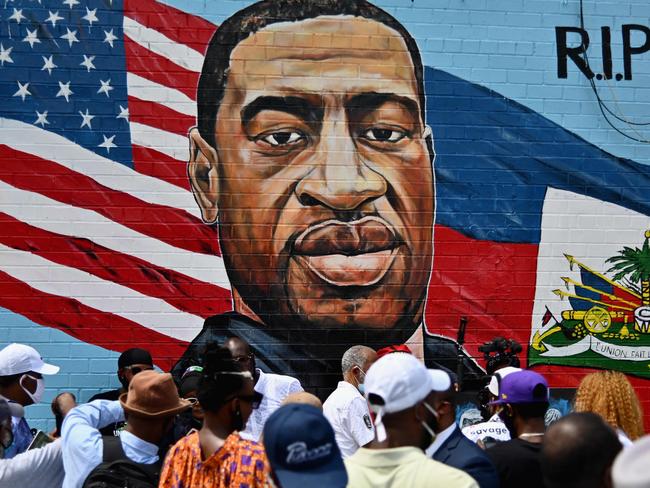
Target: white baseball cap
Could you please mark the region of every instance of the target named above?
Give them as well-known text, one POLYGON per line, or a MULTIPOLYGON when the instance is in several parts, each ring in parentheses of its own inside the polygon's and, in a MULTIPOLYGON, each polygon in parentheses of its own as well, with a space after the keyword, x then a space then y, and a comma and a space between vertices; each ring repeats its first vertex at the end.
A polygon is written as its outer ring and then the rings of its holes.
MULTIPOLYGON (((434 375, 420 361, 410 354, 389 354, 377 360, 368 371, 364 383, 364 389, 366 397, 372 410, 376 413, 375 422, 377 437, 380 442, 386 439, 386 432, 382 421, 383 415, 398 412, 414 406, 428 396, 437 387, 434 383, 434 375)), ((437 373, 439 383, 443 381, 437 373)), ((451 383, 447 375, 447 383, 451 383)))
POLYGON ((612 480, 615 488, 647 488, 650 484, 650 472, 648 469, 648 461, 650 458, 650 435, 647 435, 635 441, 630 447, 624 447, 615 460, 612 469, 612 480))
POLYGON ((452 387, 452 383, 450 375, 446 372, 442 370, 436 369, 427 369, 430 375, 433 383, 433 391, 440 392, 444 392, 448 391, 452 387))
POLYGON ((58 373, 60 368, 57 366, 45 363, 38 352, 33 347, 22 344, 13 343, 0 350, 0 376, 9 376, 22 373, 26 373, 31 371, 45 375, 52 375, 58 373))
POLYGON ((505 367, 498 370, 492 375, 488 388, 490 393, 497 397, 499 396, 499 385, 500 381, 507 376, 512 373, 517 372, 523 370, 520 368, 514 367, 505 367))

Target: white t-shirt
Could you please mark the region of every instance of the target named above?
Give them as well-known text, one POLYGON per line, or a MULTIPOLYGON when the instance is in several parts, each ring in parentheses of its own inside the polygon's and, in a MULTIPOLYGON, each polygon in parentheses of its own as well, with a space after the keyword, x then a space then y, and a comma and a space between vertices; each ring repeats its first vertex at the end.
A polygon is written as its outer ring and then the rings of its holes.
POLYGON ((41 448, 32 449, 17 455, 11 459, 0 459, 0 486, 14 486, 48 488, 61 488, 65 474, 62 459, 62 441, 58 439, 53 442, 41 448))
POLYGON ((353 385, 345 381, 341 381, 334 392, 329 396, 323 405, 323 413, 332 426, 335 433, 335 437, 343 458, 350 456, 356 452, 360 447, 365 445, 374 439, 374 429, 366 400, 353 385))
POLYGON ((264 397, 258 409, 252 411, 244 430, 240 432, 240 437, 250 440, 258 441, 263 431, 264 425, 269 416, 280 407, 281 403, 289 394, 304 391, 299 381, 293 377, 269 373, 265 373, 258 369, 259 378, 253 389, 265 396, 264 397))
POLYGON ((498 414, 494 414, 488 421, 468 426, 462 429, 462 433, 468 438, 475 443, 489 437, 501 442, 509 441, 511 437, 510 433, 505 424, 499 418, 498 414))

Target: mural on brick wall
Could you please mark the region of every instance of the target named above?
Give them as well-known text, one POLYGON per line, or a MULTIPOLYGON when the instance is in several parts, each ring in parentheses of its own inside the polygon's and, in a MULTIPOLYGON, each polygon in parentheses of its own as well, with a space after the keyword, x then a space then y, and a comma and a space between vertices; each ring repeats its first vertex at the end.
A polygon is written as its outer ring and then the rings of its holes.
MULTIPOLYGON (((404 26, 384 10, 362 1, 269 1, 249 5, 218 25, 152 0, 43 0, 39 3, 15 0, 1 7, 0 84, 3 95, 0 138, 0 307, 89 343, 117 351, 136 345, 151 348, 159 367, 181 371, 207 342, 236 334, 251 342, 261 368, 298 376, 310 388, 331 387, 338 379, 341 352, 357 342, 379 347, 406 342, 426 363, 460 371, 468 382, 482 375, 479 345, 499 334, 528 345, 524 360, 546 374, 555 386, 575 386, 587 367, 619 369, 637 377, 650 377, 650 253, 646 232, 650 227, 650 172, 645 165, 610 154, 531 109, 485 87, 422 63, 418 45, 404 26), (467 317, 466 344, 459 352, 455 339, 460 318, 467 317)), ((597 76, 581 56, 589 43, 570 48, 565 26, 548 32, 558 43, 558 73, 565 78, 570 67, 597 76)), ((646 44, 631 40, 628 28, 625 81, 633 59, 644 54, 646 44)), ((613 78, 611 52, 603 76, 613 78)))

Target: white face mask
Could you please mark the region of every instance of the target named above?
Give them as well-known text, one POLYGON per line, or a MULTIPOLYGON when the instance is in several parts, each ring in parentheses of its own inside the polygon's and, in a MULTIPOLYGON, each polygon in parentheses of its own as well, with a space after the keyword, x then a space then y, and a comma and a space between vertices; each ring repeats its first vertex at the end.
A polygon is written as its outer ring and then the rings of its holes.
MULTIPOLYGON (((421 423, 423 427, 431 437, 431 441, 432 443, 435 439, 437 435, 431 427, 430 425, 423 421, 421 421, 421 423)), ((439 416, 435 409, 428 404, 427 402, 423 402, 423 404, 428 411, 435 417, 436 421, 440 420, 439 419, 439 416)))
POLYGON ((359 369, 363 376, 361 381, 360 382, 358 378, 357 381, 357 388, 362 395, 366 394, 365 393, 365 388, 364 384, 366 376, 366 373, 361 366, 357 365, 356 365, 359 369))
POLYGON ((35 404, 39 404, 42 399, 45 390, 44 381, 42 378, 36 378, 28 374, 24 374, 20 380, 20 385, 23 390, 30 398, 35 404), (34 393, 31 393, 23 384, 23 378, 28 377, 36 382, 36 389, 34 393))

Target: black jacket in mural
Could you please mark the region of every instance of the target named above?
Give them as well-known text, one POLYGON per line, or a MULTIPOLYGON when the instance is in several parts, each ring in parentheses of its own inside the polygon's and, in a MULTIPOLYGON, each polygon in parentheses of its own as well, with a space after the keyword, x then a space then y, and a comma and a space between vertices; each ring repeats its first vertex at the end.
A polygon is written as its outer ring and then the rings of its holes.
MULTIPOLYGON (((280 337, 271 333, 260 324, 247 317, 236 312, 229 312, 207 318, 201 331, 190 344, 183 355, 172 369, 172 374, 178 382, 188 366, 202 364, 202 352, 208 343, 222 343, 231 336, 237 336, 249 343, 255 356, 256 366, 266 372, 287 375, 298 378, 305 389, 325 397, 335 388, 341 376, 340 363, 341 354, 330 345, 325 344, 319 347, 310 344, 308 348, 292 341, 290 337, 280 337)), ((425 363, 427 367, 447 370, 456 373, 459 355, 454 340, 427 334, 423 333, 425 363)), ((463 355, 463 382, 469 390, 483 381, 485 373, 468 355, 463 355)))

